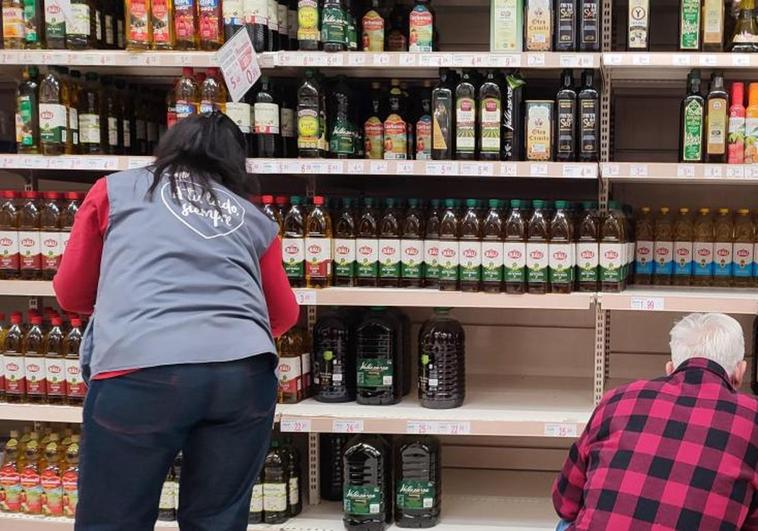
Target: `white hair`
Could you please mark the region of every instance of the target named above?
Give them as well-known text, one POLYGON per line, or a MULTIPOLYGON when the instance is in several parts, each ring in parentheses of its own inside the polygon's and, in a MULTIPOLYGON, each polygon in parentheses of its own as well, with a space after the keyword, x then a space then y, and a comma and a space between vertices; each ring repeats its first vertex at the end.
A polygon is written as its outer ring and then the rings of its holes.
POLYGON ((717 313, 692 313, 675 324, 670 333, 670 346, 673 364, 677 367, 686 360, 697 357, 705 358, 717 363, 726 370, 729 375, 733 374, 738 364, 744 359, 745 347, 742 328, 738 321, 728 315, 717 313))

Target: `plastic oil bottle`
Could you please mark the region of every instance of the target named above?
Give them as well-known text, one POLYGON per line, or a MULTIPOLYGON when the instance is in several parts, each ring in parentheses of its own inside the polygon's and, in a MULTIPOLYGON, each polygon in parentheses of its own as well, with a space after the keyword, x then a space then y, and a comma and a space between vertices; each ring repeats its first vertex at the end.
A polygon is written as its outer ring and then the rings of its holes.
POLYGON ((125 16, 126 22, 126 38, 127 50, 146 50, 150 48, 153 40, 153 25, 151 19, 152 6, 151 5, 151 0, 126 0, 125 16))
POLYGON ((386 198, 385 203, 385 209, 379 221, 379 271, 378 286, 383 287, 400 287, 401 262, 401 240, 400 213, 394 198, 386 198))
POLYGON ((591 202, 583 202, 584 211, 578 222, 576 231, 577 237, 576 251, 577 267, 576 277, 578 290, 582 292, 594 292, 598 290, 599 270, 599 222, 596 209, 597 205, 591 202))
POLYGON ((22 317, 20 313, 13 313, 11 316, 11 325, 5 336, 3 346, 3 355, 5 379, 5 398, 7 402, 12 403, 23 402, 26 395, 26 388, 25 367, 23 353, 23 340, 24 334, 21 328, 22 317))
POLYGON ((674 264, 672 280, 673 285, 685 286, 690 285, 693 265, 693 241, 694 239, 693 224, 689 214, 689 208, 684 207, 679 209, 678 214, 674 223, 674 264))
POLYGON ((304 332, 298 328, 293 328, 276 340, 276 344, 279 360, 278 368, 279 382, 278 403, 296 403, 301 401, 304 397, 302 373, 302 361, 301 356, 305 349, 304 332))
POLYGON ((177 82, 174 89, 176 105, 176 113, 177 121, 193 115, 197 114, 199 105, 199 88, 194 73, 194 69, 190 67, 184 67, 182 70, 182 75, 177 82))
POLYGON ((429 528, 434 526, 440 521, 442 488, 442 474, 440 445, 437 439, 427 436, 404 436, 397 444, 395 454, 395 521, 399 528, 429 528))
POLYGON ((550 291, 554 293, 570 293, 574 285, 574 227, 568 211, 569 202, 560 200, 555 202, 556 210, 550 224, 550 242, 548 246, 548 259, 550 291))
POLYGON ((732 269, 732 284, 737 287, 749 287, 753 284, 751 279, 752 273, 751 265, 754 261, 754 243, 756 240, 756 234, 755 227, 750 217, 750 213, 748 209, 738 209, 734 224, 734 239, 732 269))
POLYGON ((291 287, 305 287, 305 215, 301 206, 302 197, 293 195, 290 199, 290 208, 284 218, 282 248, 284 265, 291 287))
POLYGON ((45 365, 46 367, 46 381, 47 387, 48 403, 53 404, 65 404, 66 394, 64 348, 65 335, 61 329, 62 321, 61 317, 54 317, 51 319, 52 327, 45 336, 43 349, 46 353, 45 365))
POLYGON ((418 391, 419 403, 424 407, 434 409, 446 409, 459 407, 463 404, 466 392, 465 365, 465 333, 459 322, 451 318, 449 308, 436 308, 434 317, 425 322, 419 333, 418 342, 418 391))
POLYGON ((355 400, 356 392, 356 374, 353 333, 346 314, 335 310, 329 312, 318 319, 313 329, 314 381, 314 398, 321 402, 347 402, 355 400))
POLYGON ((459 259, 460 263, 460 290, 468 292, 476 292, 481 290, 482 242, 482 221, 478 213, 478 201, 474 199, 466 199, 466 209, 460 221, 459 259))
POLYGON ((197 48, 198 44, 198 0, 176 0, 174 3, 174 19, 173 21, 176 40, 175 45, 175 49, 180 50, 193 50, 197 48))
POLYGON ((610 201, 608 214, 602 219, 600 226, 600 250, 599 254, 600 282, 601 291, 608 292, 621 292, 624 286, 623 272, 624 268, 624 250, 626 239, 624 217, 617 202, 610 201))
POLYGON ((334 269, 334 285, 342 287, 352 287, 355 283, 356 255, 356 226, 353 208, 353 201, 349 198, 343 198, 341 208, 334 223, 333 257, 334 269))
POLYGON ((319 118, 320 106, 320 96, 321 88, 315 72, 311 70, 306 70, 304 80, 297 92, 297 106, 298 156, 302 158, 316 158, 320 157, 319 146, 319 139, 321 135, 321 126, 319 118))
POLYGON ((59 450, 60 444, 58 434, 52 433, 50 440, 44 447, 45 466, 42 470, 41 479, 41 486, 44 494, 42 508, 42 514, 48 516, 59 517, 63 515, 63 491, 61 475, 61 470, 59 458, 59 450))
POLYGON ((342 501, 343 495, 343 463, 342 456, 349 437, 345 434, 322 433, 319 437, 320 469, 320 492, 321 498, 330 501, 342 501))
POLYGON ((440 267, 440 227, 441 215, 439 207, 441 203, 436 199, 432 199, 430 203, 426 218, 424 238, 423 271, 423 286, 426 288, 439 289, 440 267))
POLYGON ((325 207, 325 201, 323 196, 314 196, 313 201, 313 207, 307 217, 305 228, 305 241, 306 285, 310 288, 321 288, 331 286, 332 278, 332 258, 331 254, 332 244, 332 222, 329 213, 325 207))
POLYGON ((662 207, 659 212, 654 223, 655 230, 654 259, 655 261, 654 266, 653 283, 656 285, 670 285, 673 271, 673 224, 669 207, 662 207))
POLYGON ((65 463, 63 466, 62 480, 63 492, 63 510, 64 516, 71 518, 75 516, 78 498, 79 451, 80 435, 71 435, 71 444, 67 447, 65 457, 65 463))
POLYGON ((5 280, 18 278, 20 273, 19 269, 20 265, 20 255, 18 225, 18 209, 15 202, 16 196, 16 192, 7 190, 2 193, 3 200, 0 206, 0 278, 5 280))
POLYGON ((402 325, 392 314, 382 307, 373 307, 356 329, 357 399, 358 404, 377 405, 386 405, 398 403, 402 399, 405 374, 402 329, 402 325))
POLYGON ((24 338, 23 344, 24 360, 24 365, 26 380, 27 403, 47 403, 46 374, 44 342, 44 335, 41 328, 42 322, 42 316, 34 316, 30 318, 31 326, 24 338))
POLYGON ((66 384, 66 400, 68 404, 74 405, 83 403, 87 388, 82 375, 79 360, 79 351, 82 339, 81 320, 74 317, 71 321, 71 329, 67 335, 64 345, 66 384))
POLYGON ((23 203, 19 211, 18 219, 19 229, 20 275, 22 279, 29 280, 39 279, 41 275, 41 261, 40 224, 40 210, 38 202, 38 192, 26 191, 23 194, 23 203))
POLYGON ((22 497, 21 509, 23 513, 33 515, 38 515, 42 514, 42 509, 43 493, 41 483, 41 472, 39 466, 41 453, 39 436, 36 432, 32 432, 30 441, 26 445, 24 451, 24 464, 21 473, 21 487, 23 492, 22 497))
POLYGON ((44 192, 43 196, 45 200, 40 215, 40 222, 41 232, 40 236, 41 254, 41 264, 42 278, 45 280, 52 280, 57 270, 60 259, 62 255, 62 250, 60 234, 60 209, 58 205, 59 194, 56 192, 44 192))
POLYGON ((713 279, 714 244, 715 238, 714 226, 709 208, 700 208, 694 224, 693 267, 692 285, 699 286, 711 286, 713 279))
POLYGON ((542 199, 532 201, 533 213, 527 225, 526 254, 527 285, 528 293, 543 294, 548 292, 549 241, 550 237, 550 229, 549 222, 545 214, 545 203, 542 199))
POLYGON ((64 153, 67 140, 68 117, 67 108, 69 104, 67 87, 60 75, 60 67, 50 67, 40 83, 39 90, 39 121, 41 152, 45 155, 60 155, 64 153))
POLYGON ((442 291, 454 291, 459 289, 460 241, 460 221, 455 206, 456 201, 453 199, 445 199, 445 207, 440 217, 439 234, 439 286, 442 291))
POLYGON ((371 198, 364 198, 364 207, 358 222, 357 230, 356 253, 357 260, 356 279, 356 285, 363 287, 377 287, 378 279, 379 251, 379 225, 378 214, 374 207, 374 200, 371 198))
POLYGON ((714 263, 713 268, 713 286, 726 287, 731 286, 734 236, 734 226, 730 210, 726 208, 720 208, 714 222, 714 232, 715 238, 713 259, 714 263))
POLYGON ((511 210, 504 224, 504 243, 503 252, 505 292, 512 294, 518 294, 525 293, 526 289, 527 272, 526 268, 527 260, 527 221, 524 215, 524 202, 514 198, 510 203, 511 210))
POLYGON ((0 486, 4 493, 4 498, 0 503, 0 512, 17 513, 21 512, 22 490, 20 482, 21 467, 19 462, 20 460, 20 449, 19 432, 16 430, 10 430, 10 437, 6 443, 4 449, 4 458, 2 466, 0 466, 0 486))
POLYGON ((422 284, 424 257, 424 241, 425 225, 424 214, 420 208, 418 199, 412 198, 408 200, 408 208, 402 221, 401 226, 401 286, 411 288, 419 288, 422 284))
POLYGON ((652 280, 654 263, 654 243, 655 239, 654 228, 654 223, 650 207, 641 207, 635 221, 635 233, 637 238, 635 252, 634 277, 634 283, 640 285, 648 285, 652 284, 652 280))
POLYGON ((288 509, 290 518, 299 515, 302 511, 302 505, 300 467, 300 455, 294 445, 291 437, 286 437, 282 446, 283 451, 287 454, 288 495, 288 509))
POLYGON ((347 531, 383 531, 392 520, 392 480, 391 447, 381 435, 360 435, 356 436, 348 442, 343 457, 344 480, 343 485, 343 521, 347 531))
POLYGON ((39 130, 38 71, 37 66, 30 66, 23 69, 22 73, 23 79, 17 90, 16 101, 16 138, 17 152, 22 153, 33 154, 39 152, 40 130, 39 130))
POLYGON ((489 293, 499 293, 503 290, 504 252, 504 220, 501 215, 502 201, 495 199, 490 199, 488 203, 489 209, 483 220, 482 227, 482 290, 489 293))
POLYGON ((200 87, 200 113, 205 113, 215 111, 226 112, 226 104, 228 96, 222 77, 218 68, 208 68, 208 75, 200 87))
POLYGON ((2 5, 2 27, 3 47, 6 49, 20 49, 24 48, 25 42, 24 4, 23 0, 3 0, 2 5))
POLYGON ((151 0, 152 45, 152 49, 157 50, 170 50, 174 48, 175 44, 174 21, 174 9, 173 0, 151 0))

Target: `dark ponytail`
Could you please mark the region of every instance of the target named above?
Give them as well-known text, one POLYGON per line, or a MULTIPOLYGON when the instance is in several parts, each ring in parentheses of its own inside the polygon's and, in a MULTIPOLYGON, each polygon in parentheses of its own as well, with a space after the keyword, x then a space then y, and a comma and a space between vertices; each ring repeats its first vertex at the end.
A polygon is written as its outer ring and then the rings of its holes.
POLYGON ((260 192, 257 179, 246 172, 246 157, 247 147, 245 138, 238 126, 223 113, 216 111, 182 119, 168 130, 161 140, 155 152, 156 161, 149 167, 154 177, 147 196, 151 197, 164 176, 169 180, 172 192, 176 195, 178 176, 195 184, 215 198, 212 188, 214 184, 221 184, 239 196, 245 197, 260 192))

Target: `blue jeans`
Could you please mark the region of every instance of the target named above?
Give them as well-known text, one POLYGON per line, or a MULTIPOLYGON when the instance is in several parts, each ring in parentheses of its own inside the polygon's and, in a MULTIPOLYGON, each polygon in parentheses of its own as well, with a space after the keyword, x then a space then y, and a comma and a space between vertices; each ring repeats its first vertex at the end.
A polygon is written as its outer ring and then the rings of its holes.
POLYGON ((564 520, 560 520, 556 528, 556 531, 565 531, 573 522, 568 521, 564 520))
POLYGON ((75 531, 152 531, 158 515, 158 505, 163 481, 179 450, 183 451, 179 498, 178 521, 182 531, 241 531, 246 530, 252 489, 268 450, 277 392, 276 358, 275 354, 264 354, 233 362, 174 365, 144 369, 116 378, 92 381, 85 401, 80 460, 79 495, 75 531))

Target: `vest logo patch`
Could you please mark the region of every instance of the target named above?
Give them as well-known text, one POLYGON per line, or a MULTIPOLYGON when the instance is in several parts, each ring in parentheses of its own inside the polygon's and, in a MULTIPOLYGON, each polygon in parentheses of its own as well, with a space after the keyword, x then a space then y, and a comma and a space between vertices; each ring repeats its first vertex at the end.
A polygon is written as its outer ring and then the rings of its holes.
POLYGON ((192 182, 178 180, 176 194, 172 194, 170 183, 165 183, 161 188, 161 199, 166 208, 181 222, 191 230, 205 239, 211 239, 227 236, 239 229, 244 224, 245 209, 235 196, 223 189, 216 187, 212 188, 216 196, 215 200, 211 194, 203 191, 202 187, 192 182))

